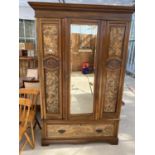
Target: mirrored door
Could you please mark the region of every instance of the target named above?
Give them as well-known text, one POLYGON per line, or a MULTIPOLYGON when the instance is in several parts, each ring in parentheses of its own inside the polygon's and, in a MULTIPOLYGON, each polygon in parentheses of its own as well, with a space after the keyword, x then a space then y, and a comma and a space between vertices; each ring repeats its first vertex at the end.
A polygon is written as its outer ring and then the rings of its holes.
POLYGON ((70 107, 70 115, 74 116, 83 115, 92 115, 94 112, 94 91, 95 83, 96 63, 96 57, 97 37, 98 25, 93 23, 94 24, 80 23, 72 23, 70 26, 70 107))

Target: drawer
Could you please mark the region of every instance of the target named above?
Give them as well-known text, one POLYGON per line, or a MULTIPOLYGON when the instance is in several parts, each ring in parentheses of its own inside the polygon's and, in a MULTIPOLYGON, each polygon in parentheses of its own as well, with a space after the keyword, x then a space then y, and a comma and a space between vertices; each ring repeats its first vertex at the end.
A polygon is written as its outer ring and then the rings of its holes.
POLYGON ((48 124, 46 126, 46 136, 49 138, 74 138, 93 137, 114 136, 114 127, 115 127, 113 123, 109 123, 105 124, 70 124, 60 124, 62 125, 48 124))

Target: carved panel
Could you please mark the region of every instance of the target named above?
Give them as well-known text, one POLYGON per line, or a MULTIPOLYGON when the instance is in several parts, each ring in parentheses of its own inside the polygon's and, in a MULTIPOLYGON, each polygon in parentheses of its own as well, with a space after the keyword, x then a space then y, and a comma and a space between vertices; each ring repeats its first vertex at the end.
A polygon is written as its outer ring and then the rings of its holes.
POLYGON ((107 71, 106 83, 105 94, 104 110, 104 112, 115 112, 116 108, 117 100, 119 85, 120 71, 120 70, 116 71, 107 71))
POLYGON ((121 57, 122 53, 123 40, 124 40, 125 27, 111 27, 110 32, 110 37, 109 52, 109 57, 110 57, 114 56, 121 57))
POLYGON ((43 39, 44 51, 44 55, 48 55, 51 54, 57 56, 58 56, 58 24, 43 24, 43 39))
POLYGON ((52 71, 50 70, 46 70, 45 72, 45 76, 46 80, 45 78, 46 92, 46 99, 45 97, 46 102, 46 106, 47 112, 52 113, 58 113, 59 111, 59 71, 57 70, 52 71))
POLYGON ((114 135, 114 124, 106 123, 108 124, 101 124, 95 125, 89 124, 77 125, 79 124, 71 125, 47 125, 47 136, 51 138, 78 138, 89 137, 112 136, 114 135))
POLYGON ((55 69, 59 67, 59 60, 51 57, 50 57, 44 60, 44 67, 48 68, 49 69, 55 69))
POLYGON ((119 69, 121 66, 121 60, 114 58, 107 60, 106 65, 107 68, 112 70, 119 69))

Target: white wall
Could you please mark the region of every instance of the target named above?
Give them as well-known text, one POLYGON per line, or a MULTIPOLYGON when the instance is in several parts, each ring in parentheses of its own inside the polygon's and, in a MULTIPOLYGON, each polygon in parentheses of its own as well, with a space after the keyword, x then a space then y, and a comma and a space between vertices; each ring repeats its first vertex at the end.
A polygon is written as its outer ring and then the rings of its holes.
POLYGON ((35 19, 34 15, 34 11, 31 7, 27 6, 19 6, 19 19, 27 19, 34 20, 35 19))

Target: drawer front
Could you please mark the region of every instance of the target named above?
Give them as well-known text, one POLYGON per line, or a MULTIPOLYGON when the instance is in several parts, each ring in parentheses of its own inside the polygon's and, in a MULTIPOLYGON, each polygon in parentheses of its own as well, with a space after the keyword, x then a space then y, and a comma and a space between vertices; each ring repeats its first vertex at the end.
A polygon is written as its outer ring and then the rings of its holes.
POLYGON ((114 136, 114 124, 110 123, 106 124, 94 124, 96 125, 88 124, 76 124, 68 125, 70 124, 55 125, 47 124, 46 129, 46 133, 48 138, 76 138, 91 137, 108 136, 114 136))

